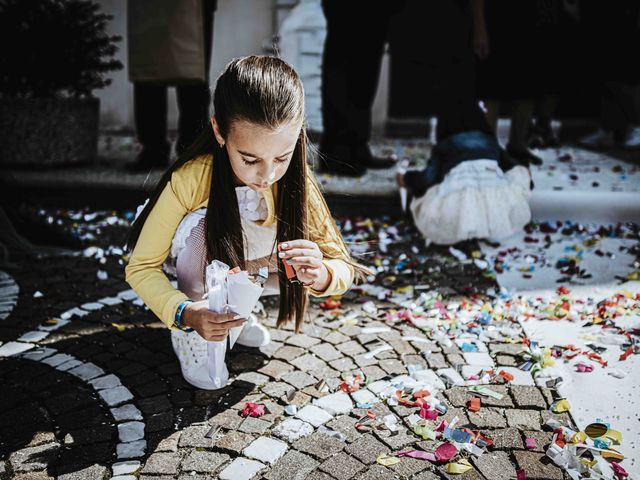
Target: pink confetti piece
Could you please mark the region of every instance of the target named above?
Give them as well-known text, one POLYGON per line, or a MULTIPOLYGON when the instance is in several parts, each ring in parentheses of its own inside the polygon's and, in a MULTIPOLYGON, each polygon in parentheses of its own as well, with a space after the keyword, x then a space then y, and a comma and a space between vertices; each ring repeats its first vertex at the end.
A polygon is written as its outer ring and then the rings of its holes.
POLYGON ((520 469, 516 471, 517 475, 517 480, 527 480, 526 478, 526 474, 524 469, 520 469))
POLYGON ((576 370, 577 372, 586 373, 592 372, 594 368, 593 365, 590 365, 583 362, 577 362, 579 363, 575 364, 576 370))
POLYGON ((525 440, 525 447, 528 449, 536 449, 537 445, 536 443, 536 439, 531 437, 527 437, 525 440))
POLYGON ((250 416, 253 417, 262 417, 265 413, 265 405, 261 404, 258 404, 250 402, 246 402, 241 414, 244 417, 250 416))

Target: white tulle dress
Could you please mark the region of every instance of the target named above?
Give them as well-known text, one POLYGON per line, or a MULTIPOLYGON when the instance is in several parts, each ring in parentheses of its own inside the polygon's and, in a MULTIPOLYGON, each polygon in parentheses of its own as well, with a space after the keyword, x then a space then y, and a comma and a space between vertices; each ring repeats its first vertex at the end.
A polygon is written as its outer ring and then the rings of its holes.
POLYGON ((416 226, 425 237, 427 243, 450 244, 474 238, 482 238, 497 240, 507 237, 522 229, 531 220, 531 211, 529 206, 531 178, 528 169, 522 166, 514 166, 505 173, 499 166, 496 160, 479 159, 463 161, 448 172, 442 182, 429 188, 423 196, 412 199, 410 206, 416 226))

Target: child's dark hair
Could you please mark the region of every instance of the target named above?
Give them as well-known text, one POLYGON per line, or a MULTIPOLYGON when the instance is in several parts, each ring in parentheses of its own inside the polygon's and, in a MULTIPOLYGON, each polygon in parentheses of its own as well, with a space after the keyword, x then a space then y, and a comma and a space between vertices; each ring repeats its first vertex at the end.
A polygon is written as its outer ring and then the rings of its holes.
MULTIPOLYGON (((213 97, 214 114, 222 137, 228 136, 232 122, 241 120, 275 129, 291 122, 304 120, 304 89, 299 77, 293 68, 278 58, 265 56, 250 56, 232 60, 217 81, 213 97)), ((133 250, 149 213, 174 172, 187 162, 201 155, 213 155, 213 165, 209 198, 205 222, 207 249, 207 262, 217 259, 233 267, 238 266, 245 269, 244 246, 245 242, 233 180, 233 174, 226 148, 217 144, 211 125, 202 132, 194 143, 181 155, 160 180, 148 203, 132 226, 126 249, 133 250)), ((307 218, 307 139, 304 125, 300 132, 290 164, 284 176, 276 183, 276 194, 277 242, 309 238, 307 218)), ((280 261, 279 266, 280 304, 278 326, 294 319, 297 331, 304 320, 308 298, 305 288, 301 285, 290 283, 286 278, 280 261)))

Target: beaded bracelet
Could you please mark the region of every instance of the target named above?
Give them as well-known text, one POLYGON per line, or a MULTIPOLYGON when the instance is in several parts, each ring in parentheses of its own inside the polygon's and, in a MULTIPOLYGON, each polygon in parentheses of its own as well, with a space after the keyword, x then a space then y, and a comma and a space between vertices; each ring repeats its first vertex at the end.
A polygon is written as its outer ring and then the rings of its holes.
POLYGON ((175 327, 182 331, 188 332, 192 332, 194 330, 191 328, 183 325, 181 317, 183 312, 187 305, 188 305, 194 302, 190 300, 186 300, 179 305, 176 311, 174 322, 175 327))

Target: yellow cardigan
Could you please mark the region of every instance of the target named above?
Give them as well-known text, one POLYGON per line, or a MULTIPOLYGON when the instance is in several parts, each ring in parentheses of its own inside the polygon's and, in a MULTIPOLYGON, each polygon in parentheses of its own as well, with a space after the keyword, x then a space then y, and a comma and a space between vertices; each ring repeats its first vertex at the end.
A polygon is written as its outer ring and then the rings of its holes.
MULTIPOLYGON (((174 317, 179 304, 188 299, 187 295, 173 287, 161 268, 170 252, 173 237, 181 221, 188 213, 207 206, 208 202, 213 159, 212 155, 204 155, 191 160, 174 172, 147 218, 125 269, 126 281, 145 303, 169 328, 173 328, 174 317)), ((315 181, 310 176, 307 181, 308 193, 309 238, 318 244, 325 258, 323 262, 326 266, 331 277, 330 283, 325 291, 321 292, 311 289, 310 293, 315 296, 326 296, 342 294, 353 284, 355 273, 354 268, 348 263, 350 258, 347 249, 315 181)), ((269 225, 276 221, 275 215, 274 186, 263 193, 269 213, 263 225, 269 225)))

